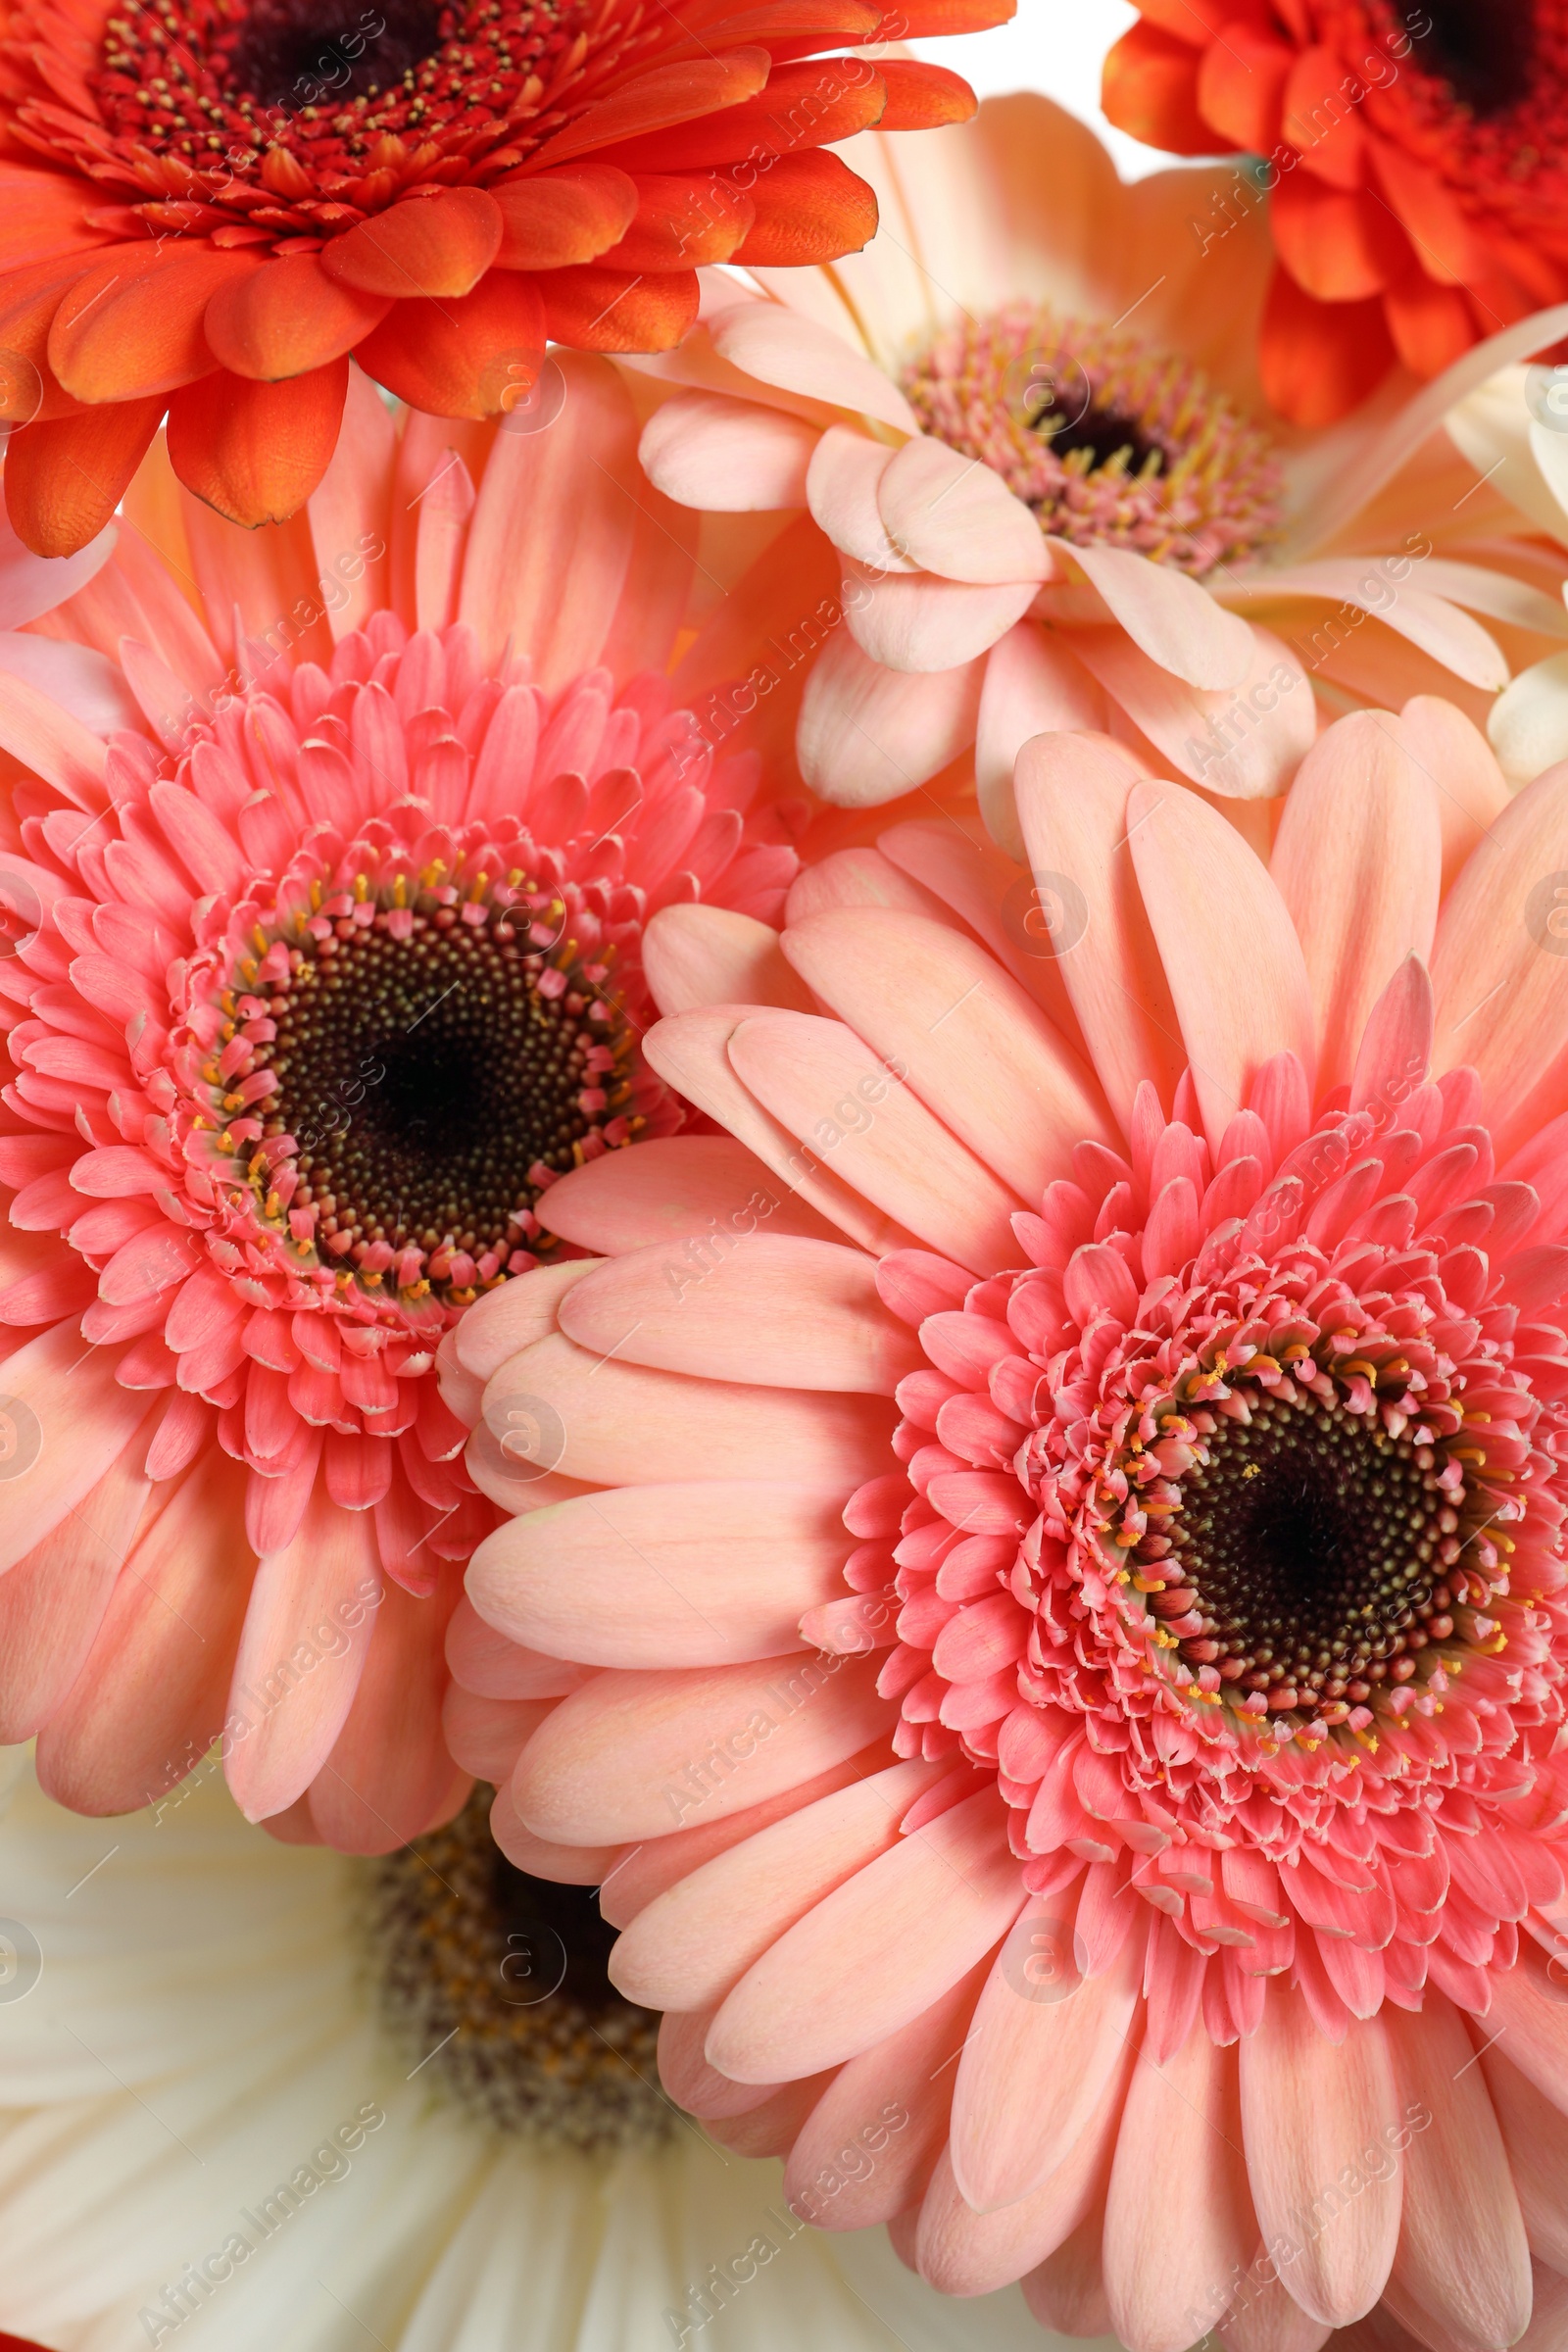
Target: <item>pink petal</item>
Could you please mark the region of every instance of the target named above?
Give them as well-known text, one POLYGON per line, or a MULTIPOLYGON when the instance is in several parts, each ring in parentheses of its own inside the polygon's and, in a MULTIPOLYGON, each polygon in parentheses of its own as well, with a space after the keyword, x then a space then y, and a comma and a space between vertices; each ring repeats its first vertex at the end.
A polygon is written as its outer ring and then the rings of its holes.
POLYGON ((8 518, 0 519, 0 630, 16 630, 55 610, 94 579, 114 552, 119 531, 111 524, 74 555, 64 559, 43 559, 32 554, 18 537, 8 518))
MULTIPOLYGON (((143 732, 138 703, 127 685, 125 672, 101 653, 75 643, 22 632, 0 631, 0 671, 24 682, 65 710, 95 737, 106 737, 120 728, 143 732)), ((176 703, 189 710, 189 695, 175 679, 176 703)), ((69 564, 80 559, 51 559, 69 564)))
POLYGON ((1119 629, 1084 628, 1072 631, 1073 651, 1093 676, 1177 772, 1221 797, 1246 801, 1282 793, 1315 737, 1316 710, 1306 675, 1296 656, 1264 628, 1252 629, 1252 659, 1236 687, 1210 691, 1196 689, 1156 663, 1119 629))
POLYGON ((893 460, 893 451, 860 431, 835 423, 819 438, 807 478, 807 497, 813 519, 841 553, 873 569, 911 572, 921 567, 889 538, 876 496, 879 485, 893 460))
POLYGON ((592 1270, 593 1259, 575 1259, 534 1269, 504 1284, 476 1302, 456 1327, 455 1346, 461 1367, 479 1382, 487 1382, 507 1360, 558 1329, 558 1305, 570 1286, 592 1270))
POLYGON ((606 1672, 561 1702, 524 1751, 512 1782, 512 1797, 526 1828, 564 1843, 604 1843, 662 1838, 697 1823, 712 1824, 802 1784, 856 1755, 890 1725, 894 1709, 875 1694, 876 1660, 833 1661, 801 1657, 697 1670, 648 1673, 606 1672))
POLYGON ((477 1694, 453 1684, 446 1691, 441 1714, 443 1736, 448 1752, 461 1769, 494 1785, 507 1782, 526 1742, 552 1709, 553 1700, 542 1696, 528 1701, 477 1694))
POLYGON ((1126 550, 1101 546, 1083 546, 1053 539, 1045 542, 1063 561, 1081 570, 1133 643, 1158 667, 1191 686, 1205 691, 1237 690, 1247 678, 1254 658, 1249 624, 1220 607, 1204 588, 1176 569, 1126 550))
POLYGON ((283 1548, 262 1559, 252 1588, 229 1700, 226 1777, 236 1800, 251 1821, 284 1810, 308 1788, 328 1757, 353 1701, 372 1638, 383 1590, 371 1524, 368 1515, 340 1510, 316 1484, 297 1533, 283 1548))
POLYGON ((313 1818, 326 1842, 340 1851, 360 1854, 388 1853, 456 1812, 468 1791, 469 1771, 448 1751, 443 1736, 442 1701, 449 1682, 439 1633, 444 1606, 388 1581, 376 1615, 375 1634, 340 1733, 309 1794, 313 1818))
POLYGON ((906 1838, 815 1905, 747 1972, 721 2007, 706 2041, 709 2062, 734 2081, 755 2082, 794 2080, 854 2056, 912 2020, 955 1984, 1006 1930, 1023 1896, 996 1794, 986 1788, 906 1838))
POLYGON ((745 512, 804 507, 807 502, 807 471, 821 435, 818 426, 781 411, 706 393, 679 394, 657 409, 642 432, 638 455, 654 485, 678 504, 707 511, 745 512))
POLYGON ((900 911, 866 907, 819 914, 791 925, 784 937, 785 954, 815 994, 891 1064, 901 1063, 925 1105, 996 1174, 1028 1200, 1054 1179, 1068 1174, 1073 1148, 1087 1137, 1113 1144, 1115 1131, 1099 1086, 1036 1004, 976 942, 954 929, 900 911))
POLYGON ((627 1998, 658 2008, 699 2009, 716 2004, 781 1935, 826 1894, 898 1841, 900 1819, 937 1773, 932 1766, 903 1762, 803 1807, 703 1866, 642 1909, 615 1946, 611 1965, 612 1980, 627 1998))
POLYGON ((468 1597, 489 1626, 540 1652, 619 1668, 731 1664, 783 1655, 803 1648, 797 1621, 806 1609, 842 1591, 846 1551, 841 1492, 718 1479, 705 1482, 620 1488, 516 1519, 491 1533, 478 1547, 467 1572, 468 1597))
POLYGON ((1032 736, 1046 732, 1103 732, 1106 718, 1105 696, 1071 654, 1071 633, 1048 629, 1024 619, 995 645, 987 664, 977 724, 976 776, 979 805, 992 838, 1020 863, 1026 858, 1013 790, 1013 773, 1019 751, 1032 736))
POLYGON ((892 1396, 900 1381, 925 1361, 910 1334, 880 1302, 871 1256, 839 1244, 760 1234, 707 1267, 675 1262, 662 1243, 601 1265, 564 1297, 560 1309, 560 1328, 578 1345, 623 1361, 712 1378, 778 1387, 892 1396))
POLYGON ((838 1231, 788 1191, 765 1163, 729 1135, 650 1139, 639 1144, 634 1157, 625 1152, 608 1153, 567 1175, 549 1190, 550 1229, 579 1248, 613 1256, 659 1241, 696 1244, 695 1265, 707 1263, 727 1235, 738 1241, 760 1230, 836 1240, 838 1231))
POLYGON ((1339 2175, 1349 2151, 1372 2147, 1399 2111, 1395 2071, 1384 2021, 1352 2022, 1342 2044, 1329 2041, 1318 2030, 1300 1993, 1277 1978, 1269 1983, 1262 2024, 1240 2043, 1240 2092, 1248 2170, 1259 2227, 1265 2244, 1284 2231, 1302 2249, 1285 2273, 1293 2300, 1315 2318, 1341 2328, 1370 2312, 1384 2289, 1399 2235, 1402 2184, 1399 2173, 1340 2209, 1330 2227, 1313 2233, 1300 2231, 1299 2219, 1339 2175))
POLYGON ((703 903, 664 907, 651 919, 642 942, 644 969, 661 1013, 671 1014, 708 1004, 778 1004, 808 1011, 811 1002, 781 956, 778 932, 751 916, 703 903))
POLYGON ((793 883, 785 904, 785 923, 793 926, 810 915, 840 907, 897 907, 958 927, 939 897, 907 877, 877 848, 860 847, 835 852, 804 867, 793 883))
POLYGON ((1223 817, 1181 787, 1150 783, 1137 786, 1128 803, 1132 857, 1148 916, 1163 961, 1211 1147, 1217 1147, 1229 1120, 1244 1106, 1253 1075, 1274 1054, 1294 1052, 1310 1077, 1315 1063, 1311 993, 1302 954, 1284 904, 1265 867, 1223 817), (1234 985, 1229 950, 1238 939, 1246 942, 1246 986, 1234 985))
POLYGON ((947 672, 985 654, 1027 611, 1035 593, 1030 582, 973 586, 926 572, 879 576, 853 562, 846 572, 843 602, 850 632, 865 654, 878 662, 897 671, 947 672))
POLYGON ((1320 1085, 1331 1087, 1349 1077, 1370 1010, 1407 956, 1429 958, 1437 919, 1443 853, 1436 792, 1405 747, 1398 721, 1379 711, 1350 714, 1328 729, 1308 755, 1286 801, 1269 867, 1300 939, 1313 998, 1320 1085))
POLYGON ((841 630, 828 644, 808 675, 801 707, 796 748, 804 779, 836 806, 874 807, 903 796, 944 769, 974 741, 984 670, 981 661, 910 674, 885 668, 863 652, 849 630, 841 630))
POLYGON ((1121 2122, 1106 2207, 1104 2257, 1106 2290, 1115 2332, 1129 2352, 1182 2352, 1194 2335, 1192 2313, 1253 2253, 1257 2232, 1241 2146, 1236 2051, 1216 2046, 1200 2021, 1176 2055, 1157 2067, 1146 2057, 1135 2067, 1121 2122), (1150 2227, 1149 2182, 1156 2175, 1162 2183, 1157 2226, 1150 2227))
POLYGON ((127 1446, 88 1495, 24 1558, 0 1578, 0 1741, 14 1745, 33 1737, 68 1694, 96 1638, 150 1490, 136 1448, 127 1446))
POLYGON ((892 544, 922 568, 950 580, 981 584, 1046 580, 1053 567, 1038 522, 991 467, 924 435, 910 439, 897 452, 882 477, 876 499, 892 544))
POLYGON ((944 1253, 984 1272, 1009 1261, 1015 1250, 1009 1219, 1021 1202, 927 1110, 904 1080, 899 1064, 884 1062, 848 1027, 808 1015, 771 1011, 742 1021, 729 1042, 730 1064, 755 1098, 806 1145, 829 1157, 836 1173, 900 1224, 944 1253))
POLYGON ((1270 599, 1281 594, 1328 600, 1371 614, 1471 687, 1493 694, 1508 683, 1508 664, 1493 636, 1458 606, 1423 588, 1402 581, 1396 590, 1379 563, 1362 565, 1352 559, 1326 559, 1268 573, 1265 593, 1270 599))
POLYGON ((709 323, 713 349, 734 367, 783 390, 864 415, 909 433, 917 429, 912 411, 883 370, 855 352, 830 330, 780 304, 748 303, 715 314, 709 323))
POLYGON ((485 1396, 486 1419, 497 1433, 509 1432, 518 1456, 595 1483, 666 1483, 701 1477, 745 1477, 760 1462, 790 1462, 804 1481, 847 1490, 882 1469, 897 1415, 890 1403, 876 1396, 849 1397, 686 1377, 595 1355, 556 1333, 509 1360, 493 1378, 485 1396))
POLYGON ((1500 766, 1484 734, 1455 705, 1434 696, 1418 696, 1405 703, 1399 715, 1400 736, 1412 758, 1433 781, 1443 839, 1443 890, 1446 897, 1469 857, 1511 798, 1500 766))
POLYGON ((148 1418, 153 1395, 122 1388, 115 1379, 117 1351, 87 1347, 73 1324, 60 1322, 0 1360, 0 1390, 16 1439, 10 1450, 13 1465, 28 1457, 30 1466, 13 1470, 6 1486, 6 1507, 0 1527, 0 1572, 21 1561, 85 1500, 148 1418))

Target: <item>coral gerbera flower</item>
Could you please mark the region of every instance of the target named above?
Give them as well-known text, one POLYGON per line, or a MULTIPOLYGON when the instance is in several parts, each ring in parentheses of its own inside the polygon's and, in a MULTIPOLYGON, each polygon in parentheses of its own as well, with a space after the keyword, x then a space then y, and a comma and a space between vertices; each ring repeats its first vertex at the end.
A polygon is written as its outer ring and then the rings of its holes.
POLYGON ((122 548, 39 636, 11 636, 0 680, 5 906, 0 1356, 0 1725, 12 1740, 37 1732, 45 1787, 86 1811, 122 1810, 168 1787, 222 1731, 231 1787, 253 1819, 310 1800, 300 1826, 351 1849, 396 1844, 462 1798, 440 1737, 443 1628, 468 1551, 496 1515, 458 1460, 466 1434, 438 1397, 435 1354, 471 1300, 549 1255, 539 1198, 564 1170, 679 1125, 684 1112, 639 1050, 650 1009, 639 943, 652 908, 705 896, 755 918, 776 910, 796 863, 751 760, 712 762, 663 676, 694 565, 672 510, 628 498, 635 422, 608 362, 564 357, 565 414, 548 435, 493 434, 476 496, 441 426, 412 417, 400 442, 381 399, 359 378, 352 437, 307 518, 257 540, 154 475, 141 481, 122 548), (194 573, 204 584, 199 614, 179 592, 194 573))
MULTIPOLYGON (((721 2155, 661 2093, 650 2056, 654 2023, 605 1981, 609 1935, 584 1892, 525 1880, 489 1842, 479 1795, 451 1828, 373 1864, 273 1842, 243 1821, 212 1772, 109 1831, 54 1807, 16 1752, 0 1753, 0 1778, 18 1781, 0 1831, 7 1968, 0 1988, 0 2352, 42 2352, 3 2325, 37 2332, 52 2352, 277 2352, 434 2351, 647 2352, 685 2326, 688 2352, 720 2337, 741 2352, 789 2352, 805 2328, 847 2352, 880 2352, 893 2339, 932 2352, 965 2352, 973 2321, 899 2271, 879 2233, 854 2242, 814 2237, 787 2208, 776 2164, 721 2155)), ((1031 2326, 1013 2297, 983 2315, 992 2352, 1025 2352, 1031 2326)))
MULTIPOLYGON (((695 266, 743 253, 773 265, 819 261, 860 245, 876 225, 872 193, 826 149, 872 121, 903 128, 961 117, 974 102, 956 75, 922 64, 812 55, 836 41, 875 40, 882 11, 860 0, 749 11, 732 5, 613 9, 557 0, 396 0, 319 15, 304 0, 163 0, 150 12, 95 3, 83 15, 24 0, 5 11, 0 84, 5 222, 0 237, 0 414, 18 425, 5 473, 8 511, 24 541, 42 555, 72 553, 106 521, 167 409, 171 459, 181 481, 231 518, 250 524, 290 515, 317 486, 338 437, 350 353, 394 395, 436 415, 479 418, 509 410, 534 383, 547 340, 598 350, 660 349, 677 340, 697 312, 695 266)), ((935 0, 896 18, 896 31, 944 32, 995 22, 1011 0, 935 0)))
POLYGON ((1043 728, 1109 729, 1156 769, 1238 799, 1279 794, 1313 740, 1321 709, 1397 705, 1418 692, 1453 697, 1481 721, 1516 658, 1530 662, 1561 642, 1562 600, 1542 592, 1538 558, 1512 544, 1509 512, 1476 483, 1439 432, 1446 407, 1547 331, 1527 326, 1329 440, 1280 428, 1260 395, 1252 347, 1270 261, 1260 218, 1247 218, 1204 257, 1190 228, 1231 174, 1183 167, 1125 186, 1092 131, 1038 95, 986 102, 975 122, 923 140, 914 173, 873 133, 852 151, 874 186, 890 233, 835 270, 760 275, 767 303, 730 287, 680 351, 646 365, 690 387, 651 418, 641 448, 653 480, 698 508, 809 508, 774 560, 825 536, 842 570, 845 623, 807 682, 798 743, 804 773, 829 799, 879 803, 973 753, 982 808, 1003 846, 1023 854, 1008 795, 1018 746, 1043 728))
POLYGON ((1306 425, 1330 422, 1363 399, 1397 364, 1428 379, 1503 327, 1568 296, 1568 171, 1561 152, 1568 123, 1568 24, 1558 0, 1513 0, 1480 9, 1440 0, 1416 8, 1379 0, 1137 0, 1141 17, 1108 53, 1102 103, 1116 125, 1170 152, 1204 155, 1242 150, 1264 159, 1259 182, 1249 175, 1192 224, 1203 245, 1260 203, 1265 188, 1279 264, 1261 328, 1259 358, 1267 393, 1281 413, 1306 425))
POLYGON ((1563 1071, 1568 972, 1546 921, 1568 832, 1568 769, 1548 772, 1510 804, 1482 738, 1448 706, 1341 720, 1316 745, 1288 797, 1269 867, 1203 800, 1070 734, 1036 738, 1019 761, 1027 873, 946 826, 906 826, 797 882, 767 1001, 736 1003, 727 940, 700 908, 663 915, 685 984, 648 1052, 734 1139, 677 1143, 641 1185, 612 1162, 565 1180, 551 1215, 600 1262, 527 1277, 457 1335, 493 1427, 547 1427, 560 1468, 602 1489, 502 1529, 475 1555, 468 1592, 491 1626, 590 1675, 528 1733, 497 1813, 498 1835, 534 1869, 605 1884, 621 1989, 665 2008, 666 2082, 701 2111, 789 2117, 798 2195, 886 2098, 906 2102, 917 2127, 816 2211, 831 2227, 883 2218, 929 2279, 965 2294, 1015 2277, 1047 2325, 1173 2352, 1227 2319, 1234 2344, 1286 2352, 1380 2311, 1378 2341, 1476 2352, 1513 2342, 1531 2317, 1531 2256, 1563 2256, 1559 2155, 1568 2144, 1568 2008, 1562 2004, 1568 1455, 1563 1071), (1051 899, 1073 913, 1041 957, 1020 909, 1051 899))

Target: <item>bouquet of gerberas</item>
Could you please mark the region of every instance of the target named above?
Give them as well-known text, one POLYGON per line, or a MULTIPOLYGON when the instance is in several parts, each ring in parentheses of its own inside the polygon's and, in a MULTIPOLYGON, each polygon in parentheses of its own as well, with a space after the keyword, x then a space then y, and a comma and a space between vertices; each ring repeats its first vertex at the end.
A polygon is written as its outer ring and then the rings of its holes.
MULTIPOLYGON (((1107 119, 1166 153, 1131 180, 1046 87, 975 103, 935 37, 996 24, 1007 0, 333 7, 225 0, 115 12, 25 0, 0 27, 0 2322, 56 2352, 168 2344, 414 2352, 805 2352, 809 2343, 1023 2352, 1047 2329, 1148 2351, 1306 2352, 1348 2329, 1359 2352, 1557 2352, 1568 2337, 1568 762, 1567 18, 1307 0, 1146 0, 1105 60, 1107 119)), ((1024 80, 1051 82, 1044 0, 1023 0, 1024 80)))

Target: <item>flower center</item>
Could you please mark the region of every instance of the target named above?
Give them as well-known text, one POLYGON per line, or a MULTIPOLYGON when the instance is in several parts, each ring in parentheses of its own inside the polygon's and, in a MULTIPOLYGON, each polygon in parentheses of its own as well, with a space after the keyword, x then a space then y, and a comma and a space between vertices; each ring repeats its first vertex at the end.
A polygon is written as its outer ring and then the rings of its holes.
MULTIPOLYGON (((147 152, 170 161, 169 192, 238 210, 263 227, 337 232, 390 202, 405 184, 425 182, 440 154, 458 148, 466 179, 514 167, 536 141, 533 122, 580 74, 592 14, 585 0, 257 0, 247 9, 229 0, 151 0, 151 5, 109 17, 87 85, 122 162, 136 165, 144 188, 147 152)), ((39 135, 54 141, 62 125, 52 119, 37 123, 39 135)), ((615 52, 623 30, 612 27, 608 49, 615 52)))
POLYGON ((1277 532, 1282 482, 1272 444, 1186 360, 1092 321, 1065 321, 1035 306, 1017 305, 947 330, 904 371, 903 387, 924 429, 957 451, 990 465, 1037 515, 1044 531, 1073 543, 1121 545, 1200 577, 1220 565, 1257 554, 1277 532))
POLYGON ((1441 1569, 1458 1558, 1458 1517, 1437 1476, 1433 1451, 1391 1437, 1345 1409, 1299 1395, 1291 1402, 1259 1396, 1250 1423, 1221 1422, 1182 1484, 1180 1510, 1170 1521, 1163 1592, 1152 1594, 1151 1607, 1193 1664, 1212 1664, 1237 1696, 1260 1692, 1269 1708, 1344 1718, 1350 1707, 1367 1703, 1377 1684, 1411 1680, 1419 1650, 1453 1634, 1452 1592, 1441 1569))
POLYGON ((364 1925, 382 2017, 394 2038, 456 2104, 499 2132, 584 2150, 645 2144, 668 2137, 675 2114, 656 2085, 657 2016, 620 1998, 605 1972, 616 1933, 601 1919, 595 1890, 535 1880, 515 1868, 496 1847, 487 1827, 492 1791, 480 1785, 455 1822, 368 1866, 364 1925))
POLYGON ((242 1158, 254 1207, 300 1259, 414 1302, 433 1292, 449 1305, 467 1304, 478 1287, 533 1265, 539 1228, 532 1206, 551 1180, 603 1150, 628 1141, 638 1125, 622 1066, 633 1041, 624 1013, 605 997, 610 958, 583 965, 572 941, 557 943, 561 902, 530 907, 520 873, 493 891, 482 874, 463 900, 439 861, 416 876, 401 871, 373 897, 367 876, 283 924, 222 996, 219 1053, 201 1071, 225 1151, 242 1158))
POLYGON ((1413 41, 1413 57, 1422 70, 1448 84, 1456 101, 1481 119, 1503 113, 1518 104, 1531 89, 1536 62, 1536 26, 1533 0, 1422 0, 1420 8, 1407 11, 1403 23, 1413 41))

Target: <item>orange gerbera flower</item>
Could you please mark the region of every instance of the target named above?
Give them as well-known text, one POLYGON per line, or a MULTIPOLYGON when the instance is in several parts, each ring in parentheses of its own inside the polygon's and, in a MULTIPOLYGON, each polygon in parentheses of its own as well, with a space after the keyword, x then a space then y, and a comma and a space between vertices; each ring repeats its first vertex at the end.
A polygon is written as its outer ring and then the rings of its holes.
POLYGON ((352 353, 379 383, 416 408, 454 417, 498 415, 532 390, 547 340, 597 350, 651 350, 674 344, 697 315, 697 265, 730 259, 773 265, 813 264, 861 246, 876 227, 873 192, 825 148, 871 122, 902 128, 964 118, 974 105, 965 83, 938 67, 811 55, 835 42, 968 29, 1011 14, 1010 0, 917 0, 892 18, 873 0, 162 0, 122 11, 118 0, 23 0, 0 11, 0 416, 15 425, 6 467, 7 510, 25 544, 44 555, 74 552, 102 528, 167 410, 172 462, 186 485, 229 518, 252 525, 296 512, 321 477, 338 436, 352 353))
MULTIPOLYGON (((1262 376, 1273 404, 1298 423, 1330 423, 1368 394, 1398 360, 1423 379, 1437 375, 1472 345, 1568 293, 1568 9, 1563 0, 1423 0, 1419 8, 1400 0, 1138 0, 1141 17, 1106 59, 1102 103, 1117 125, 1167 150, 1195 155, 1243 150, 1261 155, 1279 264, 1262 330, 1262 376)), ((1195 225, 1200 239, 1231 224, 1219 214, 1195 225)), ((1259 200, 1258 187, 1240 181, 1237 212, 1259 200)))

